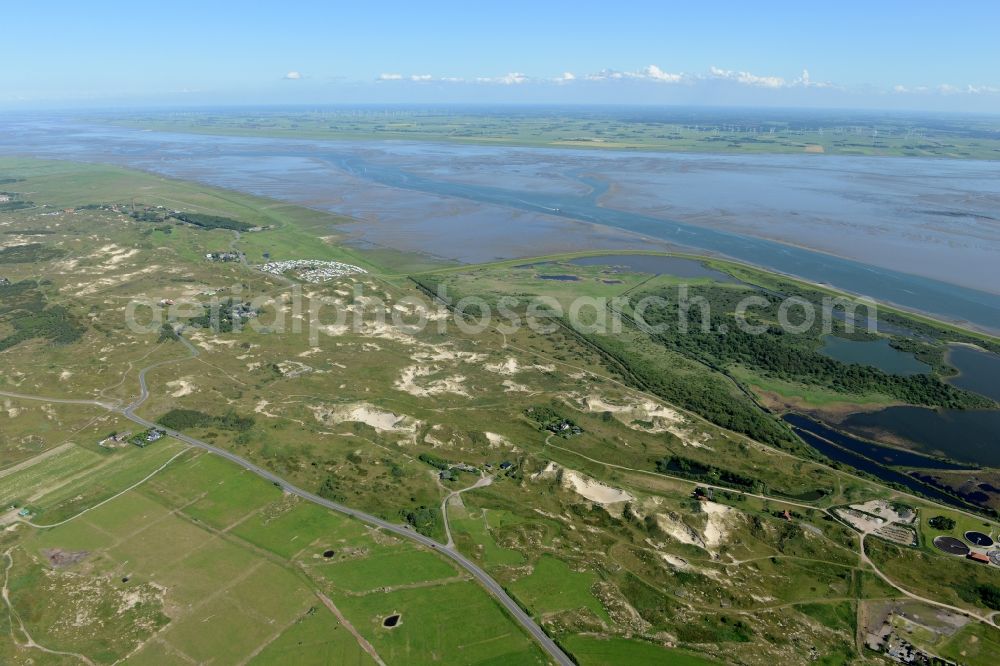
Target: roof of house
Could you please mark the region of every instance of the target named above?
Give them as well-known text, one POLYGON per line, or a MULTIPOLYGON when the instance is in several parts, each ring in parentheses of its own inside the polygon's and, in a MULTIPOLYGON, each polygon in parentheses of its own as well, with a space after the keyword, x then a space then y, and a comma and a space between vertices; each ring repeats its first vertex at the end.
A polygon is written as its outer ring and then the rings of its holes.
POLYGON ((985 563, 989 563, 990 559, 985 555, 978 552, 973 551, 967 554, 967 558, 975 561, 985 563))

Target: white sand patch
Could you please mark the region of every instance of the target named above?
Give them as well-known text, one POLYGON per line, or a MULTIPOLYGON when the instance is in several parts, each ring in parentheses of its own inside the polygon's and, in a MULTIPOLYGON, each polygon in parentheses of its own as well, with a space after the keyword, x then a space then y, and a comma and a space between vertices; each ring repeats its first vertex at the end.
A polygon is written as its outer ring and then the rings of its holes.
POLYGON ((171 397, 177 398, 192 394, 197 388, 193 383, 193 377, 184 377, 166 383, 167 387, 173 390, 171 397))
POLYGON ((60 381, 65 381, 69 379, 69 378, 73 376, 72 372, 68 370, 63 370, 60 374, 60 381))
POLYGON ((295 378, 309 373, 316 372, 314 368, 298 361, 287 360, 278 363, 276 365, 283 377, 290 378, 295 378))
POLYGON ((693 432, 687 419, 681 412, 651 400, 642 399, 630 404, 619 404, 610 402, 598 395, 589 395, 582 399, 583 408, 590 412, 608 412, 630 429, 653 433, 669 432, 679 438, 684 445, 701 448, 708 448, 703 441, 707 439, 707 434, 693 432))
POLYGON ((514 375, 521 371, 521 368, 516 358, 510 357, 501 363, 484 365, 484 368, 488 371, 503 375, 509 376, 514 375))
POLYGON ((687 561, 680 557, 666 553, 660 553, 661 558, 669 565, 674 568, 682 570, 687 570, 691 568, 687 561))
POLYGON ((339 325, 330 324, 319 327, 318 331, 330 337, 336 337, 344 335, 350 331, 349 326, 341 324, 339 325))
POLYGON ((425 397, 449 393, 468 397, 468 394, 464 387, 465 377, 460 375, 455 375, 418 384, 417 379, 435 374, 439 369, 433 366, 414 365, 404 368, 393 386, 397 389, 418 397, 425 397))
POLYGON ((656 523, 660 530, 677 541, 683 543, 693 545, 706 550, 705 539, 694 529, 688 525, 678 516, 672 513, 667 514, 657 513, 655 516, 656 523))
POLYGON ((484 432, 491 448, 508 447, 513 445, 501 434, 490 432, 484 432))
POLYGON ((255 413, 271 418, 279 418, 279 415, 275 414, 271 412, 267 411, 267 407, 271 404, 265 399, 260 399, 256 405, 254 409, 255 413))
POLYGON ((381 432, 415 433, 421 422, 406 415, 402 415, 380 409, 368 403, 357 403, 339 407, 331 407, 319 405, 309 407, 313 412, 316 419, 322 423, 330 425, 346 422, 354 422, 363 423, 381 432))
POLYGON ((311 347, 310 349, 302 352, 297 355, 298 357, 303 358, 311 356, 319 352, 321 348, 317 347, 311 347))
POLYGON ((425 363, 453 361, 462 361, 468 363, 478 363, 485 359, 487 355, 479 353, 459 351, 448 348, 443 345, 424 345, 424 350, 415 353, 410 357, 415 361, 425 363))
POLYGON ((529 476, 531 480, 533 480, 555 476, 558 472, 560 468, 555 462, 549 462, 544 469, 529 476))
POLYGON ((76 292, 78 296, 84 296, 93 294, 102 289, 121 285, 132 281, 141 276, 146 275, 160 271, 162 267, 158 265, 151 265, 147 267, 131 273, 125 273, 112 277, 103 277, 88 283, 86 282, 78 283, 74 286, 80 289, 76 292))
POLYGON ((408 334, 399 328, 393 326, 382 322, 365 322, 361 329, 361 334, 365 336, 384 339, 403 343, 409 345, 416 344, 413 336, 408 334))
POLYGON ((532 475, 530 479, 549 478, 555 477, 559 478, 561 486, 574 492, 590 501, 603 506, 618 504, 634 500, 634 496, 624 490, 615 488, 574 470, 565 468, 551 461, 543 470, 532 475))
POLYGON ((709 549, 714 548, 725 542, 730 533, 733 521, 739 514, 731 507, 710 501, 705 501, 700 503, 703 511, 708 514, 708 520, 704 529, 704 542, 709 549))
POLYGON ((121 248, 109 254, 110 255, 102 264, 99 268, 102 270, 112 269, 128 259, 140 254, 140 249, 134 249, 128 250, 121 248))
POLYGON ((520 384, 508 379, 503 382, 505 392, 531 392, 531 389, 527 385, 520 384))
POLYGON ((611 487, 591 478, 569 469, 563 471, 562 478, 562 484, 589 500, 602 505, 607 505, 631 501, 635 499, 631 494, 624 490, 611 487))

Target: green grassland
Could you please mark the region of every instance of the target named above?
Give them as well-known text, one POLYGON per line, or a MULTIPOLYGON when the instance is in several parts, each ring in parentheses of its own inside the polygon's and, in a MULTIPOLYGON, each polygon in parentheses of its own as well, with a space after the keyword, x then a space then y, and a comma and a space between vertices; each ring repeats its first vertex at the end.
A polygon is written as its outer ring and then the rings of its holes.
MULTIPOLYGON (((857 534, 825 513, 828 506, 902 494, 827 464, 779 431, 773 443, 728 428, 636 380, 629 367, 571 331, 466 332, 454 326, 405 333, 380 324, 378 299, 388 311, 428 298, 388 256, 330 245, 329 255, 371 267, 372 273, 300 286, 303 312, 326 297, 363 311, 360 329, 293 330, 272 325, 220 333, 189 327, 182 334, 199 352, 195 358, 184 344, 124 326, 121 309, 130 298, 204 298, 201 291, 220 288, 281 299, 293 287, 242 264, 205 263, 202 253, 234 246, 251 254, 281 247, 285 259, 328 252, 315 238, 332 234, 329 216, 162 179, 97 167, 18 161, 19 186, 41 204, 76 205, 131 199, 154 203, 157 192, 198 212, 243 219, 240 206, 267 208, 244 219, 273 229, 240 234, 175 225, 168 234, 105 208, 49 216, 23 209, 0 218, 6 229, 50 228, 43 242, 66 249, 64 257, 35 265, 12 265, 11 279, 48 278, 46 296, 86 323, 81 340, 57 347, 26 340, 0 355, 1 390, 125 403, 136 398, 138 369, 163 361, 146 374, 151 397, 138 410, 152 421, 181 408, 207 415, 184 433, 235 452, 309 491, 445 540, 441 501, 487 474, 493 483, 464 492, 448 508, 456 548, 482 565, 544 628, 585 664, 668 658, 757 664, 804 663, 812 648, 829 663, 870 660, 856 645, 853 615, 860 601, 901 597, 862 561, 857 534), (530 415, 542 412, 571 420, 582 432, 560 437, 530 415), (431 460, 475 467, 445 480, 431 460), (682 458, 693 473, 673 473, 658 462, 682 458), (707 484, 716 486, 712 503, 697 502, 692 493, 707 484), (274 233, 275 244, 247 245, 274 233)), ((191 450, 130 492, 81 514, 146 475, 180 447, 168 439, 147 447, 103 451, 95 442, 128 424, 100 408, 11 400, 0 413, 0 472, 69 440, 71 456, 43 459, 0 478, 0 490, 14 501, 38 493, 40 521, 70 520, 54 528, 0 531, 0 547, 11 552, 11 601, 35 642, 108 664, 130 653, 136 663, 207 659, 223 653, 258 664, 341 653, 347 664, 369 658, 324 602, 327 597, 387 663, 544 663, 544 655, 482 588, 437 554, 292 497, 217 457, 191 450), (131 622, 129 632, 85 631, 69 620, 76 606, 113 623, 131 622), (87 553, 66 568, 52 568, 43 550, 87 553), (126 606, 134 588, 140 588, 142 606, 126 606), (92 606, 81 602, 88 585, 97 590, 92 606), (381 625, 391 613, 402 617, 396 628, 381 625)), ((448 269, 411 257, 459 295, 545 294, 566 303, 578 293, 594 296, 673 286, 675 279, 620 274, 608 285, 600 268, 576 267, 578 282, 538 281, 538 270, 503 264, 448 269)), ((947 511, 915 498, 905 498, 920 511, 921 546, 898 551, 869 535, 865 542, 882 571, 909 589, 979 612, 983 608, 946 589, 969 575, 994 580, 996 572, 927 548, 926 518, 947 511)), ((671 390, 698 387, 734 413, 769 419, 730 377, 628 328, 617 344, 674 382, 671 390)), ((0 660, 42 658, 41 652, 0 645, 0 660)), ((949 509, 961 526, 984 521, 949 509)))
POLYGON ((986 666, 995 661, 996 656, 1000 651, 1000 638, 996 631, 977 625, 967 625, 939 648, 939 654, 944 657, 971 666, 986 666))
POLYGON ((599 110, 571 113, 564 110, 542 109, 501 114, 428 110, 394 109, 389 117, 385 113, 350 109, 304 112, 276 111, 248 114, 179 112, 91 118, 96 121, 153 130, 225 135, 312 139, 395 139, 497 145, 566 147, 592 149, 730 153, 788 153, 819 152, 848 155, 907 156, 995 159, 999 153, 995 119, 963 119, 962 124, 930 118, 841 113, 805 117, 789 112, 756 113, 700 110, 697 125, 682 111, 653 113, 638 111, 623 114, 599 110))
MULTIPOLYGON (((446 654, 461 649, 472 663, 492 654, 520 655, 524 663, 541 663, 537 650, 476 584, 456 583, 457 571, 436 556, 394 539, 392 545, 354 522, 268 493, 274 489, 263 480, 246 477, 237 467, 203 453, 119 497, 56 527, 27 533, 13 542, 4 536, 13 564, 7 578, 12 606, 40 644, 82 653, 97 663, 110 663, 131 653, 130 663, 151 663, 180 654, 201 662, 217 658, 253 657, 260 663, 271 663, 308 646, 314 655, 339 654, 363 664, 371 660, 317 597, 318 590, 331 591, 331 579, 345 590, 341 603, 359 631, 386 653, 414 647, 394 647, 393 639, 384 637, 377 612, 387 605, 406 616, 417 635, 432 635, 432 650, 446 654), (229 521, 229 511, 205 513, 203 503, 213 490, 236 483, 251 487, 258 504, 246 506, 238 523, 250 540, 218 530, 206 518, 221 524, 229 521), (469 642, 467 627, 453 632, 422 632, 419 626, 439 626, 474 611, 481 634, 506 637, 491 645, 469 642), (304 552, 312 545, 318 553, 301 553, 301 563, 255 546, 254 537, 263 542, 298 540, 304 552), (329 544, 350 551, 350 558, 326 566, 310 561, 329 544), (39 560, 54 549, 79 555, 78 561, 56 567, 39 560), (405 565, 400 592, 385 587, 394 558, 405 565), (271 517, 296 515, 305 515, 315 531, 309 536, 299 529, 301 518, 272 525, 271 517), (91 622, 126 624, 129 631, 92 632, 91 622), (86 613, 87 625, 72 620, 86 613), (209 620, 214 630, 203 630, 209 620)), ((400 626, 401 637, 412 634, 400 626)))

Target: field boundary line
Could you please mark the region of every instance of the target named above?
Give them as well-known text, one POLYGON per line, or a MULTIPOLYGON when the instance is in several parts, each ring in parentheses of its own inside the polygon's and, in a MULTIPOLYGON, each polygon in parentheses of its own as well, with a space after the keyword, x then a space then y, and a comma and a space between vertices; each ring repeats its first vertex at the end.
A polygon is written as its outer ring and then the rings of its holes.
POLYGON ((46 529, 58 527, 71 521, 116 499, 143 484, 163 470, 177 458, 191 450, 191 447, 186 446, 148 475, 131 486, 108 498, 92 506, 85 509, 62 521, 56 523, 45 525, 39 525, 27 520, 21 521, 31 526, 40 529, 46 529))
POLYGON ((333 615, 337 618, 341 625, 353 635, 362 649, 372 657, 379 666, 386 666, 385 662, 380 657, 372 644, 360 634, 357 630, 335 605, 332 600, 321 592, 316 590, 316 595, 333 615))

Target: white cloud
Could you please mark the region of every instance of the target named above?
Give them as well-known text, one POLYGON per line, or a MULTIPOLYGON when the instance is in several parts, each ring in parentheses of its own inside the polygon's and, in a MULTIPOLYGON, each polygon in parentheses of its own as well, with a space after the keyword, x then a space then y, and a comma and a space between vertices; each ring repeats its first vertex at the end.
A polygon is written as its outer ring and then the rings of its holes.
POLYGON ((656 65, 651 65, 636 71, 622 71, 611 69, 605 69, 595 73, 587 75, 587 79, 593 81, 616 80, 630 79, 635 80, 647 80, 665 83, 678 83, 686 81, 690 79, 688 75, 681 73, 680 74, 667 72, 656 65))
POLYGON ((382 81, 394 81, 403 80, 403 75, 396 73, 381 73, 377 78, 377 80, 382 81))
POLYGON ((644 77, 652 80, 670 83, 675 83, 683 81, 685 77, 683 74, 678 74, 666 72, 656 65, 649 65, 639 73, 644 77))
POLYGON ((984 85, 973 85, 969 84, 965 91, 970 94, 995 94, 1000 93, 1000 87, 984 85))
POLYGON ((505 75, 497 77, 478 77, 474 80, 479 83, 510 85, 516 85, 524 83, 529 80, 525 74, 518 72, 512 72, 505 75))
POLYGON ((734 81, 743 85, 770 88, 781 88, 786 86, 787 82, 782 77, 768 76, 760 76, 744 71, 739 71, 725 70, 712 66, 709 71, 711 77, 719 79, 734 81))
POLYGON ((429 74, 423 74, 419 75, 411 75, 409 80, 416 82, 425 82, 433 80, 433 76, 429 74))
POLYGON ((577 77, 571 72, 568 71, 552 79, 555 83, 564 83, 574 81, 577 77))
POLYGON ((287 72, 283 78, 287 80, 298 80, 302 79, 302 74, 297 71, 294 70, 287 72))
POLYGON ((604 69, 596 73, 588 74, 586 78, 593 81, 625 79, 625 74, 620 71, 609 69, 604 69))

